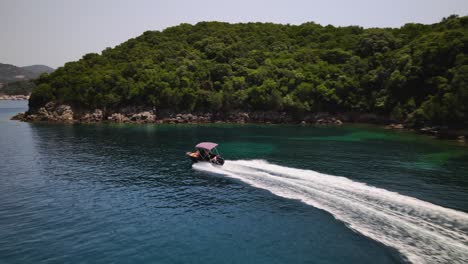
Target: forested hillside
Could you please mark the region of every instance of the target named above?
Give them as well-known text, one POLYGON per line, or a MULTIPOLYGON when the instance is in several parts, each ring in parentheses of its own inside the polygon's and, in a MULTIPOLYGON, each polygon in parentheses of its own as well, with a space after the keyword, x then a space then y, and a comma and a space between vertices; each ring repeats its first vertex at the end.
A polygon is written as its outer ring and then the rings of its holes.
POLYGON ((0 89, 0 96, 1 94, 10 95, 29 95, 34 87, 35 87, 34 83, 31 81, 15 81, 17 82, 12 82, 4 84, 3 85, 0 89))
POLYGON ((22 67, 18 67, 13 65, 0 63, 0 95, 4 94, 9 95, 26 95, 30 94, 35 85, 31 80, 32 80, 38 77, 43 73, 50 73, 54 71, 54 69, 44 65, 35 65, 22 67))
POLYGON ((183 24, 160 31, 149 31, 114 48, 107 48, 100 54, 88 54, 76 62, 70 62, 49 75, 44 75, 38 79, 30 101, 32 111, 50 101, 65 103, 81 109, 115 109, 126 106, 142 105, 184 112, 198 111, 269 110, 285 111, 297 115, 308 112, 325 111, 337 113, 348 111, 367 112, 391 116, 396 119, 417 125, 432 124, 466 127, 468 122, 468 17, 451 16, 436 24, 426 25, 409 23, 400 28, 374 28, 366 29, 356 26, 343 27, 323 26, 311 22, 300 25, 285 25, 266 23, 233 24, 217 22, 202 22, 195 25, 183 24))
POLYGON ((0 83, 4 84, 6 83, 20 81, 20 80, 37 78, 39 75, 22 68, 23 67, 18 67, 13 65, 0 63, 0 83))

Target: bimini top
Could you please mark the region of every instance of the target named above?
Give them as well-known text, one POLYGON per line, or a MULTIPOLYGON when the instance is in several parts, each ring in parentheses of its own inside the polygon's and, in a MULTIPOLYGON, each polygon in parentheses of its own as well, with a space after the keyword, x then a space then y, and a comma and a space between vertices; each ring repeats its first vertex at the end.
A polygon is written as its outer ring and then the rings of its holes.
POLYGON ((195 147, 197 148, 210 150, 216 147, 218 144, 211 142, 202 142, 198 144, 195 147))

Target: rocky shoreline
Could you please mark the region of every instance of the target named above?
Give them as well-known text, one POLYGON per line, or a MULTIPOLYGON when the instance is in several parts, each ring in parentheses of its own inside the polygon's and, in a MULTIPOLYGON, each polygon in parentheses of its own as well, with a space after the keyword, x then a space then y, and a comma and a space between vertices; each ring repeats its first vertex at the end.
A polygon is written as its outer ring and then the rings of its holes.
POLYGON ((45 106, 33 111, 17 114, 11 119, 29 122, 38 122, 36 121, 63 123, 99 123, 103 122, 114 123, 159 124, 196 124, 219 123, 233 123, 240 124, 249 123, 272 124, 298 124, 305 125, 309 124, 322 125, 341 125, 344 123, 364 123, 384 125, 386 129, 397 130, 409 130, 439 138, 456 139, 461 142, 465 142, 465 140, 468 136, 468 132, 460 130, 451 130, 445 127, 433 127, 413 128, 401 123, 397 123, 392 119, 374 114, 350 112, 335 114, 325 112, 311 113, 304 114, 299 117, 284 112, 266 111, 247 112, 243 111, 235 111, 228 113, 208 113, 204 112, 190 113, 176 113, 172 111, 164 110, 158 111, 155 109, 140 107, 129 107, 111 111, 96 109, 93 111, 82 111, 74 109, 68 105, 57 104, 53 102, 49 102, 45 106))
POLYGON ((420 128, 414 128, 407 126, 403 124, 392 124, 384 126, 385 129, 396 130, 405 130, 414 131, 418 133, 427 135, 442 139, 454 139, 461 143, 465 143, 468 138, 468 130, 463 130, 451 129, 447 127, 441 126, 427 126, 420 128))
POLYGON ((96 109, 93 111, 82 111, 74 109, 68 105, 62 105, 50 102, 34 111, 18 114, 11 119, 30 122, 39 121, 70 123, 97 123, 102 122, 125 123, 134 123, 141 124, 150 123, 185 124, 212 123, 255 123, 278 124, 310 124, 333 125, 340 125, 346 122, 379 123, 383 124, 386 123, 386 119, 373 114, 353 113, 333 114, 322 112, 305 114, 299 118, 285 112, 265 111, 248 112, 240 111, 235 111, 228 113, 209 113, 205 112, 187 113, 176 113, 172 111, 164 110, 156 111, 156 109, 137 107, 129 107, 120 109, 117 111, 108 111, 100 109, 96 109))
POLYGON ((29 100, 30 95, 0 95, 0 100, 29 100))

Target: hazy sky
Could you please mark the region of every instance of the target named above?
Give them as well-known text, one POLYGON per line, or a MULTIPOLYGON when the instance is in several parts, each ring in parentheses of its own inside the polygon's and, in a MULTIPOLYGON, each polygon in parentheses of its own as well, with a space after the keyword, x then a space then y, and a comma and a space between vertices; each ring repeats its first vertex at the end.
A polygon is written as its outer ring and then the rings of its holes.
POLYGON ((313 21, 324 25, 329 24, 340 26, 351 25, 359 25, 365 27, 398 27, 408 22, 434 23, 451 14, 468 15, 468 0, 289 0, 192 0, 132 0, 0 0, 0 62, 23 66, 34 64, 43 64, 55 67, 62 66, 65 62, 79 59, 86 53, 95 52, 100 53, 105 47, 112 47, 147 30, 159 30, 185 22, 193 24, 202 21, 251 22, 267 22, 299 24, 309 21, 313 21))

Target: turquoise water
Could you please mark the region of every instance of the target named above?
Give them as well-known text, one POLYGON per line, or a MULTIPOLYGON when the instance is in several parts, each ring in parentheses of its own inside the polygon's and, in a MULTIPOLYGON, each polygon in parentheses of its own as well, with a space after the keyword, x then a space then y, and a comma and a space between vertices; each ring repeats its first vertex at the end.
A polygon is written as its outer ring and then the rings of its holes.
POLYGON ((434 140, 424 136, 401 132, 388 131, 372 126, 325 127, 265 125, 90 125, 30 124, 7 120, 10 116, 26 109, 26 102, 0 102, 0 263, 361 263, 435 263, 462 263, 468 261, 468 152, 466 146, 455 142, 434 140), (195 143, 206 140, 218 142, 227 162, 222 168, 204 164, 193 165, 183 156, 195 143))

